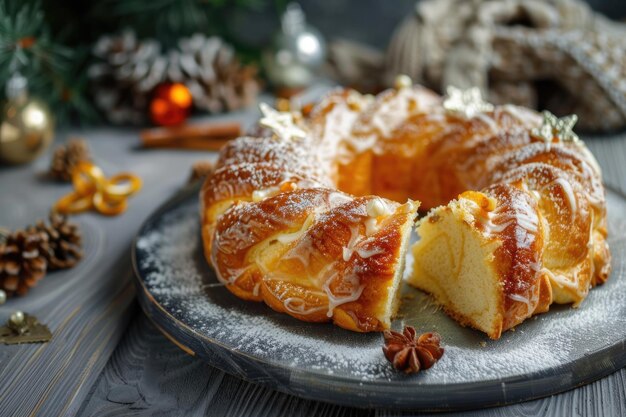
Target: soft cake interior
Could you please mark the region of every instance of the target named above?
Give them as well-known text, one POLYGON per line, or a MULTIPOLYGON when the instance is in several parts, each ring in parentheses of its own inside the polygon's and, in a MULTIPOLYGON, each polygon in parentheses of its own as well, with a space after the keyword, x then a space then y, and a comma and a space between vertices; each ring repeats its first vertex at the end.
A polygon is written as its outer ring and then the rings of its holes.
POLYGON ((435 209, 427 216, 421 220, 418 230, 420 241, 413 246, 414 263, 412 276, 408 280, 410 284, 433 295, 448 313, 464 325, 470 325, 483 331, 493 338, 499 337, 501 330, 501 302, 500 284, 494 262, 494 251, 500 246, 497 241, 485 239, 476 228, 470 226, 458 206, 453 202, 448 206, 435 209))

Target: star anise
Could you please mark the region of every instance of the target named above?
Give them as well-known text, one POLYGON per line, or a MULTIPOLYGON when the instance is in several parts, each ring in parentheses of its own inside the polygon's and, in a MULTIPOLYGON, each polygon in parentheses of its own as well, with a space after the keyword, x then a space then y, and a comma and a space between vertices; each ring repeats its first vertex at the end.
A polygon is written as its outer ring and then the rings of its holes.
POLYGON ((402 333, 388 329, 384 333, 384 342, 383 351, 386 357, 393 365, 398 370, 408 373, 416 373, 423 369, 431 368, 442 356, 445 350, 440 346, 441 338, 438 333, 425 333, 416 338, 416 329, 411 326, 405 326, 402 333))

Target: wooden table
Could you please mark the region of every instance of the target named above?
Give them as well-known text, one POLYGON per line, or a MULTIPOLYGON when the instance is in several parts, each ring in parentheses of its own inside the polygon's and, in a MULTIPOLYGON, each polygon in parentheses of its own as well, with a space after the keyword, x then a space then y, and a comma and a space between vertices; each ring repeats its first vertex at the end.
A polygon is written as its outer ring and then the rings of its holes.
MULTIPOLYGON (((360 410, 300 399, 236 379, 186 354, 167 339, 154 327, 137 307, 131 280, 130 243, 143 220, 186 181, 191 163, 215 155, 187 151, 137 150, 138 135, 136 130, 101 128, 82 131, 58 132, 57 142, 65 140, 70 134, 85 137, 89 142, 97 163, 110 175, 123 170, 132 170, 144 179, 144 188, 130 203, 129 211, 121 216, 109 219, 88 213, 77 217, 84 230, 87 256, 76 269, 50 274, 27 297, 11 300, 0 308, 0 320, 4 321, 13 310, 19 309, 34 314, 50 326, 55 336, 50 343, 15 346, 0 345, 0 416, 156 416, 249 416, 299 416, 404 415, 383 410, 360 410)), ((563 415, 600 416, 626 416, 626 368, 594 383, 553 397, 510 406, 462 413, 473 416, 563 415)), ((31 165, 0 168, 0 225, 12 228, 23 226, 45 216, 52 202, 69 190, 69 186, 45 181, 39 174, 48 167, 49 153, 31 165)), ((606 182, 626 192, 626 133, 608 136, 587 138, 586 142, 597 157, 604 171, 606 182)), ((254 110, 219 117, 223 120, 239 120, 249 124, 258 116, 254 110)))

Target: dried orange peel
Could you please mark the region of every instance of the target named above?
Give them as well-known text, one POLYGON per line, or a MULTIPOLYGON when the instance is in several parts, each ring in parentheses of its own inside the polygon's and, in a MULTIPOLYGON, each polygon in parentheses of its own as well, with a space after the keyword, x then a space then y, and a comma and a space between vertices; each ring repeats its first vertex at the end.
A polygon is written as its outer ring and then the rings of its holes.
POLYGON ((142 188, 142 180, 132 173, 119 173, 107 179, 102 170, 97 166, 89 162, 80 162, 74 169, 72 173, 72 180, 74 191, 60 198, 54 206, 54 210, 63 214, 72 214, 94 209, 102 214, 113 216, 123 213, 128 207, 127 199, 142 188))

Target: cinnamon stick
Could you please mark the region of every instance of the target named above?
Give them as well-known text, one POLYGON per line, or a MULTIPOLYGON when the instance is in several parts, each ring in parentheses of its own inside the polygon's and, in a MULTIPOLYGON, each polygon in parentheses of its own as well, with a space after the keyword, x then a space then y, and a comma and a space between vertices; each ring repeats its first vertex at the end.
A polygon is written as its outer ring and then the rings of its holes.
POLYGON ((170 127, 146 129, 140 132, 140 137, 143 148, 164 148, 187 149, 218 150, 227 142, 241 135, 241 125, 237 122, 212 122, 210 123, 170 127))

